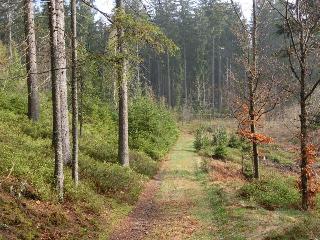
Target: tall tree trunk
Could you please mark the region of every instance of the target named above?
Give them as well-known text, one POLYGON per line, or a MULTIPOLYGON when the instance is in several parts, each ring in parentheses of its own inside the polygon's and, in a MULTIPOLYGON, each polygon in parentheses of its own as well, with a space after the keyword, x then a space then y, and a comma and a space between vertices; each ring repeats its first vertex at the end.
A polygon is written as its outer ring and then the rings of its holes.
POLYGON ((157 87, 158 99, 162 98, 161 97, 161 68, 160 61, 160 57, 158 57, 157 62, 157 87))
POLYGON ((206 105, 206 89, 204 77, 203 75, 202 80, 202 86, 203 96, 202 103, 204 109, 206 105))
POLYGON ((161 65, 161 81, 159 82, 163 83, 161 85, 161 92, 162 90, 161 97, 162 97, 165 104, 166 100, 166 95, 167 97, 166 91, 167 89, 166 84, 167 80, 166 82, 166 74, 164 65, 163 68, 161 65))
POLYGON ((212 109, 214 113, 215 107, 215 39, 213 36, 212 45, 212 80, 211 78, 212 82, 212 109))
POLYGON ((58 56, 57 41, 56 10, 56 0, 51 0, 48 4, 49 18, 50 37, 51 53, 51 66, 52 88, 52 94, 53 116, 53 138, 55 157, 55 170, 54 174, 56 186, 59 195, 59 199, 63 201, 63 187, 64 183, 63 162, 64 164, 63 155, 62 141, 61 124, 61 112, 60 105, 61 107, 60 98, 60 85, 59 81, 58 74, 59 69, 57 68, 58 56))
MULTIPOLYGON (((124 30, 122 24, 124 23, 117 23, 117 48, 118 54, 122 56, 118 62, 117 71, 117 78, 119 90, 119 148, 118 152, 119 158, 120 163, 124 166, 129 166, 129 157, 128 134, 128 97, 127 86, 126 61, 123 56, 125 52, 124 39, 124 30)), ((118 14, 124 14, 123 0, 116 0, 116 8, 118 14)))
MULTIPOLYGON (((255 121, 254 90, 254 83, 256 83, 257 79, 257 59, 256 38, 257 25, 256 12, 256 0, 253 0, 253 16, 252 37, 252 69, 251 77, 249 77, 249 105, 250 125, 250 129, 253 136, 256 132, 255 127, 255 121)), ((254 172, 254 177, 258 180, 260 176, 259 171, 259 164, 258 147, 257 143, 253 138, 252 145, 253 156, 254 172)))
POLYGON ((151 56, 148 56, 148 77, 146 77, 145 82, 145 87, 146 89, 147 85, 152 86, 153 82, 151 81, 153 80, 152 77, 152 60, 151 56))
POLYGON ((117 77, 114 75, 112 75, 113 79, 113 88, 112 97, 114 105, 116 106, 118 105, 118 101, 117 97, 118 93, 118 88, 117 77))
POLYGON ((218 103, 218 107, 220 114, 222 111, 222 83, 223 79, 221 78, 223 78, 222 71, 222 60, 221 51, 220 49, 219 60, 219 70, 218 87, 218 94, 219 92, 218 98, 219 96, 218 103))
POLYGON ((79 179, 78 172, 78 148, 79 150, 78 143, 78 93, 77 70, 77 16, 76 18, 77 11, 76 0, 71 0, 71 19, 72 41, 72 136, 73 140, 72 159, 72 175, 74 182, 77 187, 79 179))
POLYGON ((151 88, 152 84, 151 71, 152 65, 151 60, 151 56, 149 56, 148 59, 148 77, 146 77, 143 85, 144 92, 145 94, 148 88, 149 85, 151 88))
POLYGON ((25 32, 27 44, 26 57, 27 82, 28 90, 28 118, 33 121, 38 121, 39 117, 39 100, 37 82, 37 72, 36 41, 35 32, 34 17, 33 0, 24 0, 25 20, 25 32))
POLYGON ((225 86, 226 86, 224 93, 225 91, 225 104, 228 110, 229 108, 229 93, 230 89, 229 88, 229 58, 227 58, 226 63, 226 82, 225 86))
POLYGON ((196 78, 197 85, 196 83, 197 87, 197 102, 198 106, 202 107, 201 106, 201 88, 200 84, 201 85, 200 81, 200 77, 198 75, 196 78))
MULTIPOLYGON (((140 65, 139 61, 138 61, 136 66, 137 76, 136 89, 134 89, 140 93, 140 90, 142 90, 141 87, 142 89, 142 84, 140 84, 140 65)), ((137 59, 139 59, 139 46, 137 43, 136 50, 136 55, 137 59)))
MULTIPOLYGON (((118 105, 118 98, 119 94, 118 83, 118 69, 117 72, 114 74, 113 72, 112 77, 113 85, 112 92, 113 96, 112 94, 112 99, 115 106, 116 108, 118 105)), ((118 47, 116 45, 113 50, 115 55, 116 55, 118 51, 118 47)), ((116 37, 118 37, 117 33, 116 32, 116 37)))
POLYGON ((302 77, 303 84, 301 84, 302 87, 300 93, 300 111, 301 109, 300 118, 300 126, 301 138, 300 142, 301 162, 301 166, 300 164, 301 172, 301 181, 302 203, 302 207, 304 210, 308 210, 309 206, 308 191, 308 181, 306 169, 307 165, 308 158, 307 155, 307 125, 306 114, 307 116, 306 109, 305 95, 304 84, 304 77, 302 77))
POLYGON ((58 59, 56 68, 58 69, 57 74, 60 81, 60 87, 61 109, 61 127, 63 147, 64 160, 64 164, 70 164, 71 162, 70 138, 69 133, 68 107, 67 86, 66 63, 65 38, 65 23, 64 0, 56 0, 57 17, 56 20, 57 42, 58 59))
POLYGON ((80 138, 83 134, 83 130, 84 114, 84 83, 82 76, 80 74, 79 81, 80 87, 80 91, 79 98, 80 96, 79 113, 79 132, 80 138))
POLYGON ((300 117, 300 143, 301 165, 300 164, 301 172, 301 182, 302 204, 302 210, 308 210, 309 206, 308 178, 306 169, 308 162, 307 143, 308 139, 307 128, 307 122, 306 99, 306 83, 305 83, 307 75, 306 68, 306 61, 304 39, 304 30, 302 29, 300 33, 299 41, 299 45, 301 53, 300 60, 300 117))
POLYGON ((11 61, 13 57, 13 48, 12 31, 12 18, 11 7, 10 0, 8 0, 7 4, 8 8, 7 16, 8 24, 8 35, 9 55, 11 61))
POLYGON ((187 82, 187 66, 186 51, 186 45, 184 42, 184 55, 183 53, 184 61, 184 96, 185 100, 184 102, 186 106, 188 102, 188 97, 187 82))
POLYGON ((168 106, 171 107, 172 107, 171 96, 171 83, 170 68, 170 57, 168 51, 167 54, 167 76, 168 86, 167 85, 168 92, 168 106))

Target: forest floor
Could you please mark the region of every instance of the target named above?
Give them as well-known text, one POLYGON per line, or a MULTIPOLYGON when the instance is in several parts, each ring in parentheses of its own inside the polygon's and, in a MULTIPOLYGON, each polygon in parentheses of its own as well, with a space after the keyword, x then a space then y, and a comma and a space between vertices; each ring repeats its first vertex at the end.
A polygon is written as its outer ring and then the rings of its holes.
MULTIPOLYGON (((304 212, 299 209, 300 201, 300 195, 296 186, 298 175, 296 171, 296 157, 285 148, 279 145, 265 146, 262 150, 267 156, 267 160, 261 161, 261 181, 256 181, 243 177, 241 166, 242 161, 240 150, 236 148, 227 147, 228 156, 224 160, 212 158, 209 154, 205 155, 195 151, 193 144, 194 140, 193 133, 202 122, 183 125, 178 141, 163 161, 159 173, 146 184, 145 188, 138 201, 134 206, 111 199, 104 199, 102 195, 95 196, 105 200, 101 205, 102 214, 99 207, 97 211, 80 202, 73 205, 67 202, 63 205, 31 198, 13 198, 12 194, 0 188, 0 239, 80 239, 141 240, 182 240, 186 239, 201 240, 275 240, 286 239, 301 240, 320 239, 320 234, 318 230, 320 223, 320 210, 318 206, 314 211, 304 212)), ((232 121, 216 119, 212 122, 204 123, 214 127, 223 126, 231 133, 235 131, 232 121)), ((7 181, 10 186, 15 184, 8 175, 7 181)), ((90 194, 90 200, 96 199, 90 194)), ((317 205, 320 206, 320 198, 317 205)))
POLYGON ((185 239, 212 239, 213 235, 212 221, 210 203, 201 180, 201 157, 193 150, 193 138, 191 134, 183 132, 174 148, 171 151, 164 162, 158 175, 152 180, 148 184, 145 190, 142 194, 134 210, 123 222, 120 228, 116 229, 109 240, 125 239, 129 240, 138 239, 170 239, 174 240, 185 239))

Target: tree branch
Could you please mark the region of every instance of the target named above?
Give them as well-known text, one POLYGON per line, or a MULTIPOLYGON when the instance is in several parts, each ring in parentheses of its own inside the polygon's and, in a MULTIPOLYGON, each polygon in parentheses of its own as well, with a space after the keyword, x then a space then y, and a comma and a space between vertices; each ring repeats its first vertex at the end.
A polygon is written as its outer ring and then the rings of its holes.
POLYGON ((112 17, 108 14, 102 11, 98 8, 89 2, 88 2, 85 0, 81 0, 81 2, 93 9, 100 13, 101 14, 111 23, 113 23, 112 17))

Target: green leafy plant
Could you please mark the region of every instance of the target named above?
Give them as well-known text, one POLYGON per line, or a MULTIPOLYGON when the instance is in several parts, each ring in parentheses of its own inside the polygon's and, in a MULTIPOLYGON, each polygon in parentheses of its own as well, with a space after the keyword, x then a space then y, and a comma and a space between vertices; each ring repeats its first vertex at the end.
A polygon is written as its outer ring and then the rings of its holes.
POLYGON ((236 134, 232 134, 230 137, 229 141, 228 142, 228 146, 232 148, 241 148, 242 143, 241 138, 239 138, 236 134))
POLYGON ((216 146, 219 145, 217 146, 223 145, 227 145, 228 141, 228 135, 226 129, 222 127, 220 127, 218 128, 213 131, 213 135, 212 144, 216 146))
POLYGON ((218 146, 214 148, 214 157, 222 159, 225 159, 227 156, 227 149, 225 145, 218 145, 218 146))
POLYGON ((204 126, 202 126, 197 129, 196 130, 194 144, 194 148, 198 151, 205 148, 206 147, 210 146, 210 142, 209 137, 207 133, 208 128, 204 126))
POLYGON ((240 195, 245 198, 255 201, 264 207, 268 209, 287 208, 297 208, 299 205, 299 191, 295 186, 295 182, 293 178, 286 178, 282 176, 278 175, 274 176, 268 176, 263 180, 256 180, 248 183, 243 186, 240 190, 240 195))
POLYGON ((147 179, 142 175, 137 173, 129 168, 124 168, 117 164, 107 163, 103 163, 95 160, 88 157, 83 157, 80 162, 80 173, 82 177, 89 178, 91 182, 93 182, 95 187, 98 192, 104 194, 108 194, 119 200, 124 201, 130 203, 134 203, 138 198, 140 192, 141 192, 144 180, 147 179))
POLYGON ((146 154, 141 152, 131 151, 130 154, 130 165, 133 170, 139 173, 147 176, 150 177, 154 176, 157 172, 159 168, 159 163, 153 160, 147 155, 146 154))
POLYGON ((178 129, 174 117, 166 108, 166 107, 150 97, 138 97, 132 101, 129 107, 129 142, 130 148, 142 152, 144 152, 153 159, 158 160, 162 158, 169 150, 171 146, 175 143, 178 136, 178 129))

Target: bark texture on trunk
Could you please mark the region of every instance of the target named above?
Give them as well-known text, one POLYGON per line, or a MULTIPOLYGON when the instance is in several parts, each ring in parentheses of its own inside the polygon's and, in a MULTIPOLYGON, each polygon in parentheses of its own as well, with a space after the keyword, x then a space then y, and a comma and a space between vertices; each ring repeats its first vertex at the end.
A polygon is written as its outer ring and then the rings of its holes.
MULTIPOLYGON (((123 56, 125 52, 124 39, 124 30, 121 24, 117 24, 117 50, 119 55, 122 55, 118 63, 117 70, 117 78, 119 90, 118 95, 119 93, 119 148, 118 152, 119 158, 120 163, 124 166, 129 166, 129 157, 128 134, 128 92, 127 88, 126 61, 123 56)), ((124 11, 123 3, 122 0, 116 0, 116 7, 119 14, 120 11, 121 15, 124 11)))
POLYGON ((221 78, 223 78, 222 71, 222 55, 221 51, 223 50, 220 50, 219 57, 219 69, 218 86, 218 107, 220 114, 222 111, 222 83, 223 79, 221 78))
POLYGON ((76 16, 77 12, 76 5, 76 0, 71 0, 71 19, 72 41, 72 136, 73 140, 72 159, 72 175, 75 185, 78 185, 79 178, 78 171, 78 153, 79 149, 78 142, 78 93, 77 70, 77 20, 76 16))
POLYGON ((308 210, 309 206, 308 180, 306 169, 308 162, 307 143, 308 139, 307 126, 307 121, 306 98, 306 79, 307 75, 306 70, 306 59, 304 51, 304 35, 303 30, 300 34, 300 47, 302 54, 300 58, 300 117, 300 143, 301 165, 300 164, 301 172, 301 183, 302 205, 302 209, 308 210))
POLYGON ((38 121, 40 113, 39 112, 39 99, 37 81, 37 68, 36 45, 36 41, 35 30, 34 17, 33 0, 24 0, 25 20, 25 32, 27 45, 26 54, 26 64, 27 76, 28 98, 28 118, 33 121, 38 121))
POLYGON ((84 81, 81 75, 79 77, 79 88, 80 86, 79 99, 80 97, 79 102, 79 132, 80 138, 83 134, 83 129, 84 113, 84 99, 83 101, 84 95, 84 81))
MULTIPOLYGON (((138 91, 142 90, 142 84, 140 82, 140 65, 139 61, 138 61, 136 67, 137 77, 136 79, 137 83, 136 81, 136 86, 134 87, 136 87, 135 91, 136 91, 140 92, 138 91)), ((139 59, 139 46, 137 43, 136 51, 136 55, 137 59, 139 59)))
POLYGON ((171 83, 170 68, 170 57, 168 52, 167 55, 167 76, 168 80, 167 78, 168 84, 167 88, 168 92, 167 92, 168 94, 168 106, 170 107, 172 106, 171 97, 171 83))
POLYGON ((308 210, 309 206, 308 191, 308 179, 306 170, 308 158, 307 155, 307 130, 306 109, 306 104, 302 97, 304 97, 304 90, 299 94, 301 95, 300 108, 301 111, 300 116, 300 124, 301 138, 300 142, 301 162, 301 166, 300 164, 301 172, 301 183, 302 203, 302 209, 307 210, 308 210))
POLYGON ((71 162, 70 138, 69 133, 68 107, 67 86, 66 60, 65 41, 65 23, 64 0, 56 0, 56 16, 57 14, 56 20, 57 42, 57 62, 56 66, 57 72, 56 70, 57 77, 60 81, 61 115, 61 129, 63 146, 64 164, 70 164, 71 162))
POLYGON ((8 35, 9 51, 9 55, 11 61, 13 57, 13 48, 12 31, 12 20, 11 5, 9 0, 8 3, 8 10, 7 14, 8 26, 8 35))
POLYGON ((212 80, 211 78, 212 82, 212 109, 214 113, 215 109, 215 39, 213 36, 212 45, 212 80))
MULTIPOLYGON (((256 9, 256 0, 253 0, 253 16, 252 37, 252 69, 251 76, 249 79, 249 112, 251 124, 250 125, 250 129, 252 134, 256 134, 255 125, 255 109, 254 102, 255 104, 254 93, 254 84, 256 83, 257 79, 257 58, 256 37, 257 28, 256 9)), ((254 171, 254 178, 259 179, 260 175, 259 170, 259 161, 258 150, 258 146, 257 142, 253 139, 252 144, 254 171)))
POLYGON ((184 104, 187 105, 188 99, 187 81, 187 65, 186 50, 186 45, 184 42, 184 52, 183 56, 184 60, 184 97, 185 99, 184 104))
POLYGON ((59 199, 63 201, 63 191, 64 181, 63 164, 64 163, 63 156, 62 140, 61 125, 61 112, 60 105, 61 107, 60 98, 60 84, 57 72, 59 71, 56 66, 58 60, 57 43, 57 34, 56 17, 57 19, 56 10, 56 4, 55 0, 51 0, 48 4, 49 18, 50 36, 51 54, 51 66, 52 88, 52 93, 53 115, 53 138, 55 157, 55 170, 54 175, 56 184, 56 188, 59 195, 59 199))
POLYGON ((160 61, 160 57, 158 57, 157 62, 157 92, 160 100, 161 96, 161 70, 160 61))

